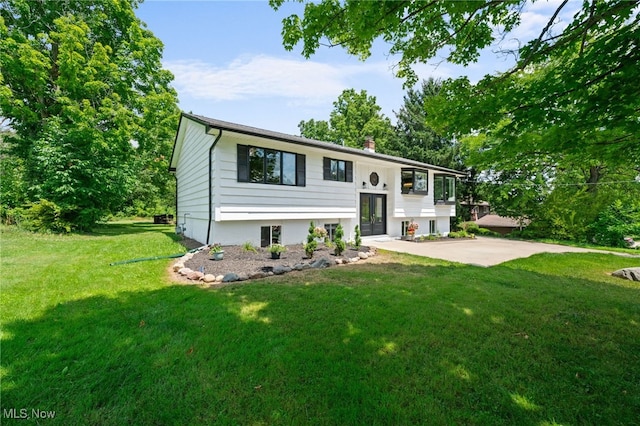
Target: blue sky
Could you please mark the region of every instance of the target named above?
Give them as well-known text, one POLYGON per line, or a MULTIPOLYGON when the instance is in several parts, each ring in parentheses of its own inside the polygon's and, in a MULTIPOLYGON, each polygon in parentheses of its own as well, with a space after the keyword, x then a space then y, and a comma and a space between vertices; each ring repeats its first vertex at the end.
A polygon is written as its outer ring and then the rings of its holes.
MULTIPOLYGON (((393 69, 396 61, 388 55, 388 48, 381 41, 375 44, 371 57, 363 62, 349 55, 342 48, 322 48, 307 61, 300 53, 301 45, 289 52, 284 49, 281 38, 281 22, 284 17, 303 10, 303 5, 288 2, 276 12, 264 1, 180 1, 146 0, 135 13, 164 44, 164 66, 175 74, 173 86, 177 89, 181 110, 213 118, 291 134, 299 134, 297 124, 303 119, 328 119, 333 103, 344 89, 366 90, 368 94, 375 97, 384 114, 395 123, 395 111, 400 110, 405 92, 402 81, 394 76, 393 69)), ((416 69, 420 78, 443 78, 467 75, 473 82, 485 75, 506 70, 512 65, 513 58, 506 58, 493 53, 498 47, 487 49, 479 62, 465 68, 451 65, 436 58, 429 64, 421 64, 416 69)), ((516 39, 522 42, 536 37, 560 1, 552 0, 535 3, 527 9, 517 32, 502 41, 500 47, 513 47, 516 39)), ((560 31, 572 14, 567 12, 555 28, 560 31)), ((569 6, 572 12, 581 5, 576 1, 569 6)))

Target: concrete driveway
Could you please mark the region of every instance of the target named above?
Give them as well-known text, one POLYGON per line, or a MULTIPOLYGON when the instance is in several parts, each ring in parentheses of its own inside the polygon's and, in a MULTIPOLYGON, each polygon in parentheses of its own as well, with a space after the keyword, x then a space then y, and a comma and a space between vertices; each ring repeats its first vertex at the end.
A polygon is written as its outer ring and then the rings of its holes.
MULTIPOLYGON (((603 251, 586 249, 561 245, 493 238, 479 237, 472 240, 453 239, 442 241, 416 243, 405 241, 385 239, 378 240, 374 238, 368 239, 362 244, 370 245, 386 250, 412 254, 451 261, 481 266, 493 266, 513 259, 529 257, 534 254, 546 252, 552 253, 575 252, 596 252, 603 253, 603 251)), ((636 257, 635 263, 640 263, 640 258, 636 257)), ((621 254, 612 252, 604 252, 606 253, 621 254)))

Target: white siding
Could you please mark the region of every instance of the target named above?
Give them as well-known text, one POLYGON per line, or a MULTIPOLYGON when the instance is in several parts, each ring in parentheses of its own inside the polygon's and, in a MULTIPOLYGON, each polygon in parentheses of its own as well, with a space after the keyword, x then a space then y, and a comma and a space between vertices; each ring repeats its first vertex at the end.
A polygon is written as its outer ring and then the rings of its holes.
POLYGON ((387 234, 393 238, 401 235, 401 221, 413 219, 420 224, 420 230, 428 233, 428 220, 437 220, 439 230, 445 235, 449 230, 449 217, 455 215, 455 206, 435 206, 433 202, 433 172, 429 172, 429 193, 425 196, 400 194, 400 180, 402 165, 386 161, 273 140, 256 136, 241 135, 224 131, 213 151, 212 163, 212 205, 209 207, 209 150, 217 136, 207 134, 205 126, 184 118, 176 146, 180 147, 175 163, 178 188, 177 224, 186 224, 186 236, 203 243, 219 242, 225 245, 249 242, 259 246, 261 226, 282 225, 282 243, 287 244, 301 243, 306 237, 310 221, 319 226, 331 223, 342 223, 347 241, 354 238, 354 227, 359 224, 359 201, 361 192, 387 195, 387 234), (237 181, 237 144, 262 147, 305 155, 306 183, 305 187, 242 182, 237 181), (323 156, 353 162, 353 182, 327 181, 323 179, 323 156), (372 172, 378 173, 379 181, 374 187, 369 180, 372 172), (212 215, 210 239, 206 242, 210 210, 212 215))
POLYGON ((177 160, 176 175, 178 189, 177 200, 177 214, 176 221, 178 225, 186 226, 185 236, 204 243, 206 239, 209 210, 208 201, 209 203, 208 181, 209 149, 214 141, 215 137, 205 133, 205 126, 201 125, 190 120, 184 120, 182 124, 187 126, 184 135, 184 140, 177 160))
POLYGON ((299 219, 312 219, 318 217, 355 217, 355 190, 354 183, 323 181, 322 152, 312 151, 302 146, 253 138, 240 138, 233 135, 223 135, 215 150, 215 161, 219 166, 216 176, 215 194, 216 221, 235 220, 246 220, 248 215, 254 215, 260 211, 267 215, 271 212, 284 214, 291 213, 299 219), (271 185, 259 183, 237 182, 237 144, 245 144, 269 148, 306 155, 306 186, 271 185))

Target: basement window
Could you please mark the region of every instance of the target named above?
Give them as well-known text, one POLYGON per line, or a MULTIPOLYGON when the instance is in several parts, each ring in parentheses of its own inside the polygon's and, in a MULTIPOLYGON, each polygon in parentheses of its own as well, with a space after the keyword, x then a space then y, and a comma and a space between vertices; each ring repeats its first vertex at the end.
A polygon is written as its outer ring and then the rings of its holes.
POLYGON ((270 226, 261 226, 261 247, 267 247, 273 244, 281 244, 281 236, 282 226, 278 225, 274 225, 270 226))

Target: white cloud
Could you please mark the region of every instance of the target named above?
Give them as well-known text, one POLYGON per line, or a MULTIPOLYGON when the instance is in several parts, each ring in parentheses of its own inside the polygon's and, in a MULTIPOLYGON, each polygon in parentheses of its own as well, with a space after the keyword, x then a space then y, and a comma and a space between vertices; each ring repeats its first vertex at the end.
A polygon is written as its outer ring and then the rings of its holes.
POLYGON ((349 80, 363 75, 384 73, 392 76, 386 63, 366 63, 355 65, 334 65, 302 60, 286 59, 265 55, 240 57, 222 66, 197 60, 183 60, 164 63, 165 67, 175 74, 174 86, 180 95, 212 101, 224 101, 271 97, 285 98, 290 103, 300 105, 312 105, 330 102, 336 99, 343 90, 351 86, 349 80))

